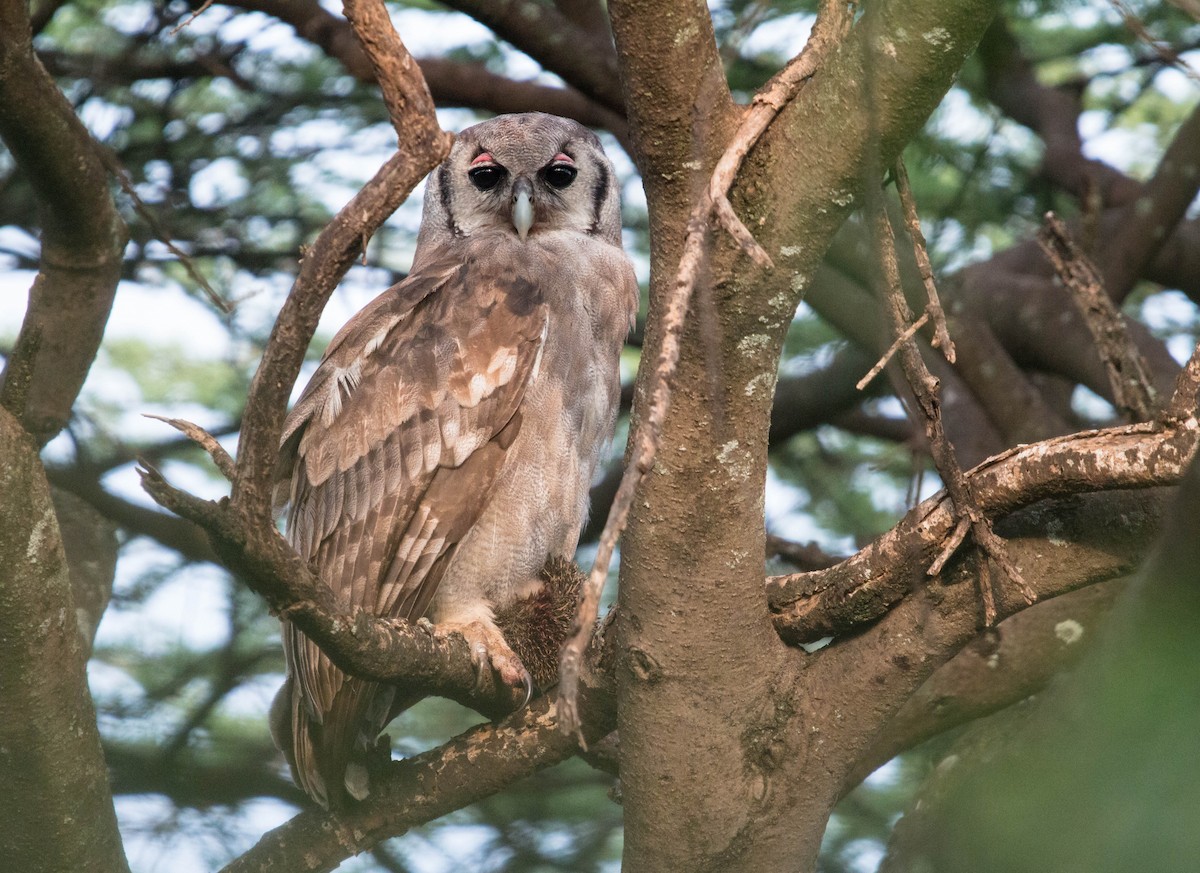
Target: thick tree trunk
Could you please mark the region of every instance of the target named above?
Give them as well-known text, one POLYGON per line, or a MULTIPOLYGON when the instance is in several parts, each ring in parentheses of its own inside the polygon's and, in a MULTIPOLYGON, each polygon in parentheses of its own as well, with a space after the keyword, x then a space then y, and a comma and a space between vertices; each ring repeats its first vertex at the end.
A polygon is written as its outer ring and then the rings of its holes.
POLYGON ((85 651, 58 524, 45 474, 32 439, 8 412, 0 409, 0 554, 3 579, 0 589, 0 695, 6 715, 0 721, 0 854, 5 868, 24 873, 117 873, 128 870, 120 841, 85 668, 85 651))
MULTIPOLYGON (((866 178, 872 151, 889 163, 932 111, 995 11, 994 2, 926 2, 873 6, 781 116, 749 159, 734 198, 741 216, 776 262, 767 274, 752 268, 719 229, 714 231, 707 273, 697 289, 656 467, 640 487, 623 547, 619 631, 623 662, 618 672, 626 871, 793 871, 813 868, 830 811, 853 762, 900 699, 887 698, 864 712, 869 723, 847 726, 838 705, 848 689, 824 689, 829 671, 807 674, 808 657, 784 645, 762 618, 763 492, 771 399, 782 343, 795 305, 866 178)), ((630 1, 610 5, 625 80, 630 121, 649 201, 652 238, 651 305, 644 356, 654 361, 665 298, 674 281, 689 212, 740 117, 730 105, 705 6, 673 6, 671 13, 630 1)), ((876 690, 859 686, 852 695, 868 696, 876 690)))

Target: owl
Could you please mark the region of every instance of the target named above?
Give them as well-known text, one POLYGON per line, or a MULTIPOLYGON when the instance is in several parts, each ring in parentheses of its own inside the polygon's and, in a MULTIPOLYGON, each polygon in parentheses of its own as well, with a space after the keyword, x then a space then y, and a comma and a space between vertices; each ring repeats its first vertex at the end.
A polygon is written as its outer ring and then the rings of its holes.
MULTIPOLYGON (((529 674, 496 622, 496 614, 540 593, 546 560, 572 556, 588 509, 588 491, 601 451, 613 432, 619 397, 619 356, 639 298, 632 265, 621 248, 619 190, 612 166, 595 134, 571 120, 532 112, 495 118, 462 131, 445 162, 429 176, 412 272, 361 310, 337 333, 284 425, 276 488, 287 509, 287 539, 334 591, 344 611, 433 623, 435 633, 462 633, 479 670, 494 670, 505 684, 529 687, 529 674)), ((415 700, 402 688, 346 676, 301 632, 282 622, 288 677, 273 708, 272 728, 299 785, 326 808, 369 793, 369 778, 363 762, 388 720, 415 700)))

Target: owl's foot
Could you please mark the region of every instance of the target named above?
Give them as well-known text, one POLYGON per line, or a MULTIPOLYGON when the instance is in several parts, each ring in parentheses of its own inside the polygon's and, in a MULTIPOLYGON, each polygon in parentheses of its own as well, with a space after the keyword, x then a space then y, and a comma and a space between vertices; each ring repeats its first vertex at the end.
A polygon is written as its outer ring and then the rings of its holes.
POLYGON ((478 621, 461 623, 450 622, 433 625, 434 632, 439 636, 446 637, 455 633, 459 634, 468 642, 477 678, 477 685, 482 686, 486 670, 493 670, 505 685, 515 688, 524 686, 525 696, 521 706, 525 706, 532 696, 533 684, 530 674, 498 629, 493 625, 478 621))

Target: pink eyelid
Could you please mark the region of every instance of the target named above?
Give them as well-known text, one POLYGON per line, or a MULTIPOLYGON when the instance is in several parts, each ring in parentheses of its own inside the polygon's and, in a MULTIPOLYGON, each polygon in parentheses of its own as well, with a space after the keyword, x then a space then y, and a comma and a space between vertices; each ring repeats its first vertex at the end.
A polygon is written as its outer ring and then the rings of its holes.
POLYGON ((482 164, 489 164, 494 163, 494 159, 490 152, 483 152, 471 161, 471 166, 474 166, 482 164))
POLYGON ((551 164, 566 164, 574 166, 574 162, 572 158, 564 153, 559 152, 552 160, 551 164))

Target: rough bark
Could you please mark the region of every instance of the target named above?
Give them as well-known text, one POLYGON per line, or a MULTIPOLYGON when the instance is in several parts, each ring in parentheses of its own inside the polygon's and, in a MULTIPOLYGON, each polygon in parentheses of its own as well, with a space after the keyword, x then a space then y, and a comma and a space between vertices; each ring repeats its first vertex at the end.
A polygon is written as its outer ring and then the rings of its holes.
MULTIPOLYGON (((811 771, 830 767, 812 736, 834 725, 834 713, 810 707, 821 687, 795 688, 795 653, 783 647, 762 622, 762 499, 770 402, 782 341, 791 312, 859 190, 871 125, 862 89, 872 83, 879 149, 889 160, 935 106, 994 11, 993 3, 874 5, 751 152, 733 200, 742 219, 775 260, 777 268, 765 278, 724 241, 709 259, 709 295, 702 288, 693 310, 656 468, 641 487, 623 549, 619 634, 624 661, 618 672, 622 783, 626 820, 625 870, 794 870, 812 867, 836 790, 811 791, 811 771), (797 155, 804 155, 805 173, 793 173, 797 155)), ((705 181, 734 121, 703 4, 678 4, 666 13, 659 4, 614 3, 610 7, 624 77, 629 118, 651 209, 652 258, 651 305, 645 351, 652 356, 659 346, 656 323, 666 285, 673 279, 693 192, 705 181)))
POLYGON ((41 260, 18 341, 5 367, 0 398, 42 445, 59 432, 69 419, 74 402, 95 357, 115 294, 127 232, 114 206, 105 169, 93 140, 33 52, 27 8, 23 0, 2 0, 0 10, 0 136, 37 195, 42 223, 41 260))
POLYGON ((1055 684, 1031 706, 1006 714, 996 723, 975 724, 937 769, 917 808, 898 825, 884 870, 977 871, 984 873, 1072 868, 1111 873, 1133 869, 1168 870, 1195 857, 1200 844, 1190 812, 1200 800, 1200 766, 1195 755, 1195 722, 1200 713, 1194 631, 1200 608, 1200 527, 1196 510, 1200 499, 1200 463, 1193 463, 1166 510, 1164 529, 1149 559, 1112 610, 1098 642, 1066 681, 1055 684))
POLYGON ((980 719, 1025 699, 1046 687, 1055 676, 1073 664, 1094 642, 1114 602, 1124 588, 1124 578, 1096 584, 1034 606, 1015 615, 981 635, 940 668, 903 704, 856 764, 844 788, 849 790, 893 757, 955 727, 980 719))
POLYGON ((0 408, 0 556, 5 578, 0 587, 0 636, 5 650, 0 658, 0 681, 5 715, 0 720, 0 852, 7 869, 48 873, 75 871, 117 873, 128 870, 119 835, 85 669, 86 645, 79 629, 68 566, 48 484, 34 442, 12 415, 0 408))

